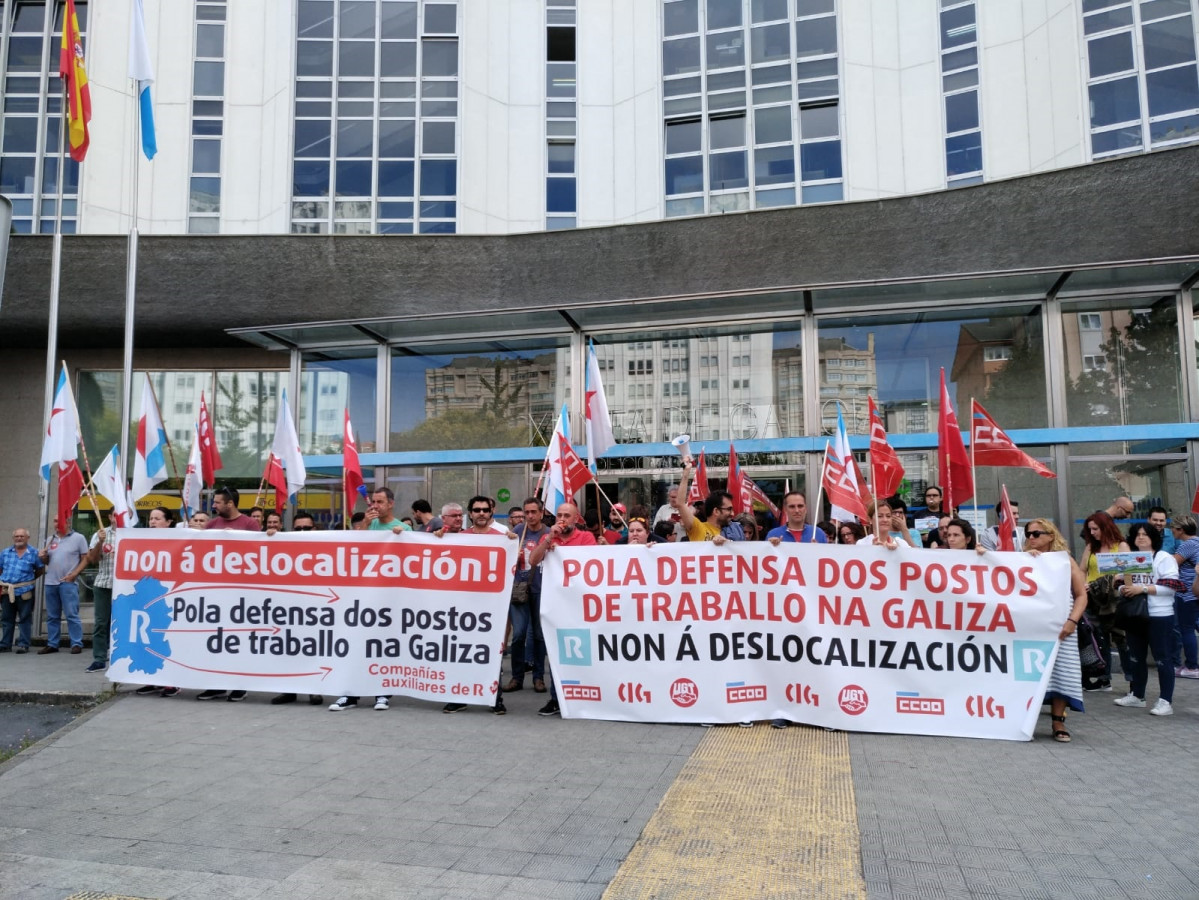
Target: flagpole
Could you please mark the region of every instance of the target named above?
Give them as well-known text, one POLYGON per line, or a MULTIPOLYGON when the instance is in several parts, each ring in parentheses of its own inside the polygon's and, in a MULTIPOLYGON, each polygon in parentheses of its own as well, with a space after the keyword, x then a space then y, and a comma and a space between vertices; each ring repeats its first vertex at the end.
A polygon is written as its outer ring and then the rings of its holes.
POLYGON ((971 475, 971 481, 974 486, 973 506, 975 523, 977 522, 978 500, 978 485, 976 473, 975 458, 974 421, 974 415, 975 401, 972 395, 970 409, 970 423, 971 427, 969 432, 971 440, 970 449, 971 475))
POLYGON ((812 526, 811 542, 815 543, 815 535, 817 528, 815 524, 820 513, 824 478, 826 473, 828 450, 828 443, 826 440, 826 448, 822 460, 822 465, 816 498, 816 502, 813 508, 813 522, 812 526))

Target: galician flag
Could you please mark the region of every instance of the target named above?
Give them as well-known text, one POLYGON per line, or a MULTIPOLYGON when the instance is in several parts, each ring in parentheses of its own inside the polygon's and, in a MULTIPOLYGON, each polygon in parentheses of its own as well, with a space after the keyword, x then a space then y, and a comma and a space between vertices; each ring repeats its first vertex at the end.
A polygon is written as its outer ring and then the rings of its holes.
POLYGON ((567 404, 563 404, 559 417, 549 441, 545 466, 546 491, 545 502, 547 513, 551 516, 555 515, 558 507, 568 499, 564 475, 564 469, 561 448, 562 441, 569 445, 570 433, 567 404))
POLYGON ((72 510, 84 489, 84 479, 77 463, 78 446, 80 441, 78 414, 64 363, 58 379, 41 457, 41 475, 49 482, 52 470, 57 469, 58 475, 57 510, 56 523, 60 532, 65 530, 72 510))
POLYGON ((153 69, 146 35, 142 0, 133 0, 131 16, 129 57, 128 62, 128 77, 134 81, 139 102, 142 148, 147 159, 153 159, 157 151, 154 119, 150 88, 154 80, 153 69))
POLYGON ((281 393, 275 434, 271 450, 283 465, 285 470, 289 498, 294 496, 304 486, 306 479, 306 471, 293 418, 288 402, 286 388, 281 393))
POLYGON ((136 442, 131 495, 135 501, 146 495, 159 483, 167 478, 167 440, 159 409, 148 375, 144 381, 136 442))
POLYGON ((134 519, 134 514, 129 506, 118 445, 114 444, 102 463, 97 467, 92 476, 92 482, 95 492, 109 500, 112 505, 112 524, 117 528, 131 527, 134 519))

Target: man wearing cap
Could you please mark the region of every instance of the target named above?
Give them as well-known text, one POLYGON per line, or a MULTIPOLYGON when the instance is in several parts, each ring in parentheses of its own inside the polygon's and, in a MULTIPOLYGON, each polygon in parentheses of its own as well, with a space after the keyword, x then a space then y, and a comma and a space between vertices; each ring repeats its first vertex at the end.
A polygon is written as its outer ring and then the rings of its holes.
POLYGON ((609 522, 611 527, 605 531, 604 536, 609 545, 615 545, 627 536, 627 525, 625 521, 627 510, 625 504, 619 502, 612 505, 609 514, 609 522))

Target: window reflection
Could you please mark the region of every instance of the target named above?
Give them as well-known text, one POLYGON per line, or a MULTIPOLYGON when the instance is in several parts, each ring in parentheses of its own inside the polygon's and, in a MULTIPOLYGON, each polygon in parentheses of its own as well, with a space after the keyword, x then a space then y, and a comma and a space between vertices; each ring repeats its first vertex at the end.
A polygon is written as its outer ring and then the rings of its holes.
POLYGON ((868 396, 874 396, 889 434, 923 434, 937 431, 940 369, 944 368, 949 392, 961 423, 965 421, 972 397, 979 400, 1005 429, 1043 427, 1048 423, 1041 319, 1037 310, 1029 308, 1007 313, 983 314, 946 313, 934 317, 926 314, 849 320, 831 320, 820 325, 821 423, 826 433, 835 428, 838 405, 850 432, 868 433, 868 396))
POLYGON ((347 358, 334 358, 328 353, 305 354, 301 377, 301 392, 297 427, 302 451, 307 454, 338 454, 342 452, 345 410, 349 410, 360 453, 377 452, 375 421, 376 353, 372 350, 364 353, 358 352, 347 358))

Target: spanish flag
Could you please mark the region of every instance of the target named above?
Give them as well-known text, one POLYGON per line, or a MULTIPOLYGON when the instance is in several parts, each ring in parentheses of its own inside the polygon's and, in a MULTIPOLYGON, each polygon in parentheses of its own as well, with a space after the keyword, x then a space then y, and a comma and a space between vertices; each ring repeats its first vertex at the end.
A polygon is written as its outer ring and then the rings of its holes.
POLYGON ((83 161, 89 145, 88 124, 91 117, 90 94, 83 56, 83 50, 74 0, 66 0, 60 59, 60 76, 63 80, 68 98, 68 135, 71 157, 78 162, 83 161))

